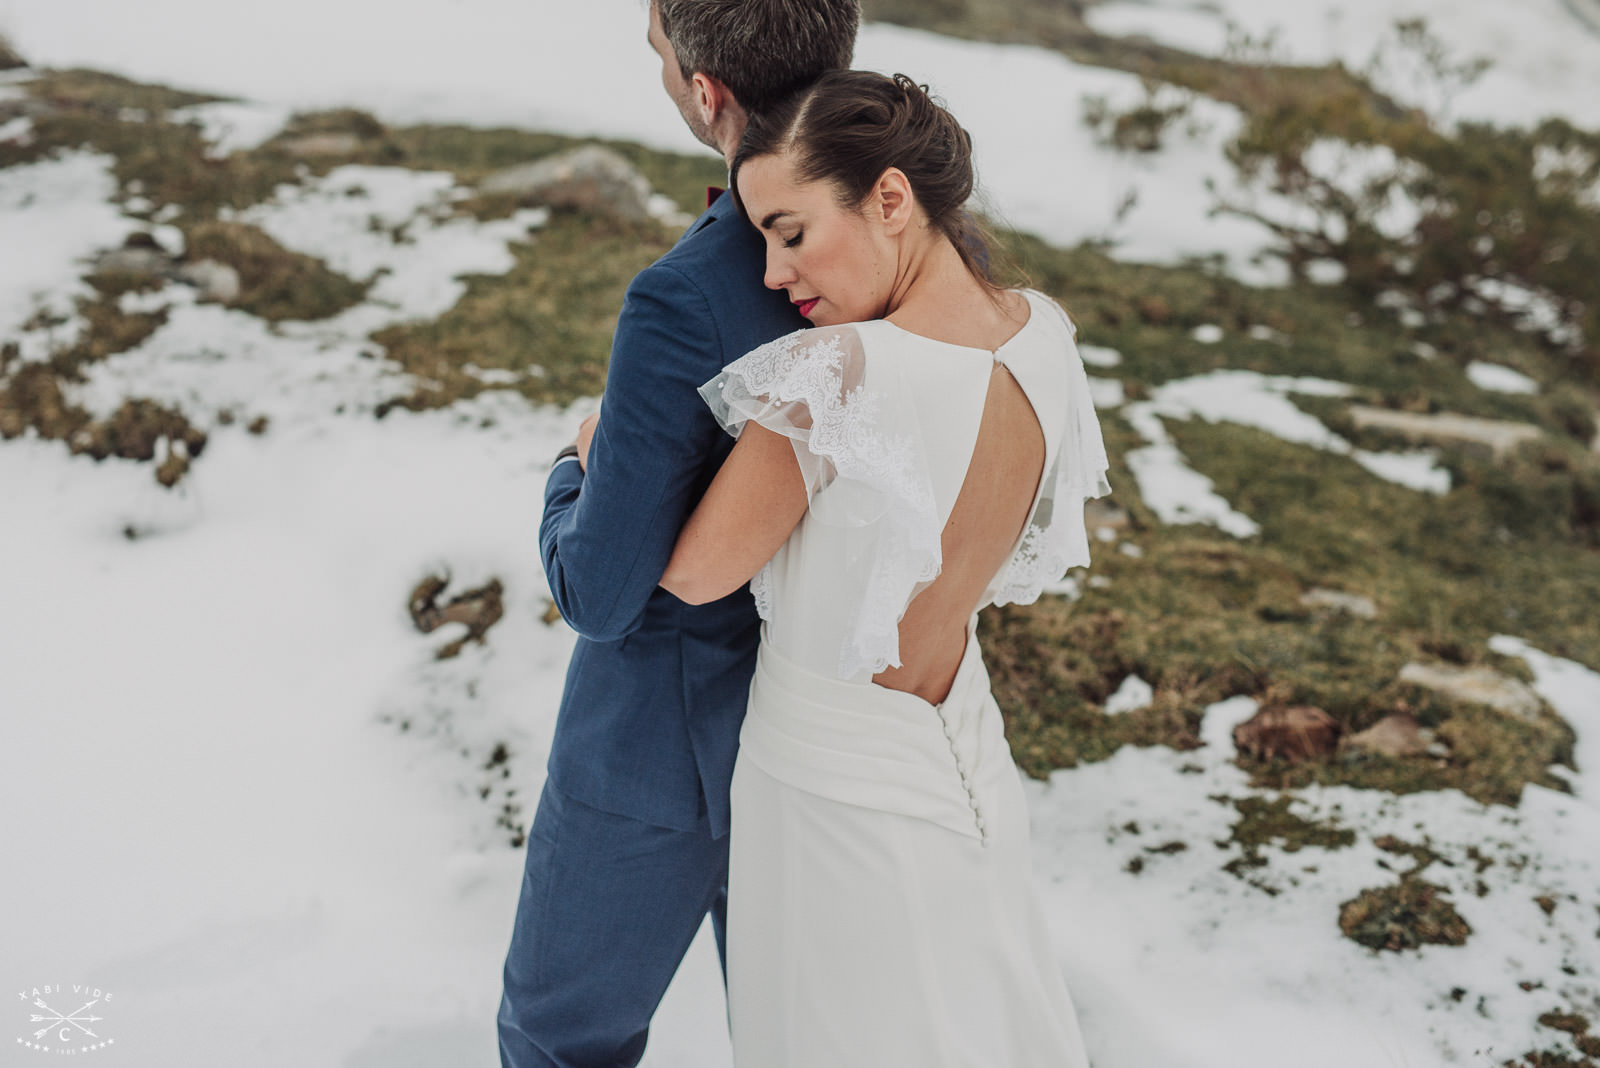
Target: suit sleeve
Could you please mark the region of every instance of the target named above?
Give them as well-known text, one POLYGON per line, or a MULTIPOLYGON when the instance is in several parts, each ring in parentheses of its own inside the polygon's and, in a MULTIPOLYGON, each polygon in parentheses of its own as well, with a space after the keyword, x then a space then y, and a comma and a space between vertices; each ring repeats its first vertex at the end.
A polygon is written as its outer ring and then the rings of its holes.
POLYGON ((670 266, 656 265, 640 273, 630 285, 615 333, 602 409, 584 472, 574 463, 558 465, 548 481, 540 537, 541 558, 555 603, 568 624, 591 641, 616 641, 636 629, 663 573, 681 529, 705 484, 705 464, 722 433, 697 391, 721 346, 708 301, 686 276, 670 266))

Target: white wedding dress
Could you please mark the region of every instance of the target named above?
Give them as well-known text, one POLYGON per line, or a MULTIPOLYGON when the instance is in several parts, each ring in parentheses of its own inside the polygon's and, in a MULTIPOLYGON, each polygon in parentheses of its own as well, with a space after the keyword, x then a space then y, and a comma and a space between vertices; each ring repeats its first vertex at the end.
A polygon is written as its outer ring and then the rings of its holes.
POLYGON ((1022 387, 1044 431, 1047 455, 1031 518, 983 603, 1029 603, 1070 567, 1088 564, 1083 500, 1108 492, 1105 453, 1070 321, 1050 298, 1025 290, 1031 316, 1020 332, 994 353, 920 337, 884 320, 798 331, 738 359, 700 391, 721 422, 736 435, 750 418, 791 438, 811 494, 808 514, 751 585, 765 625, 733 782, 727 953, 729 1005, 735 1062, 741 1068, 1082 1068, 1089 1062, 1032 884, 1026 803, 972 628, 953 688, 940 706, 871 682, 873 674, 899 662, 897 626, 909 603, 940 571, 941 536, 973 456, 994 360, 1004 364, 1022 387))

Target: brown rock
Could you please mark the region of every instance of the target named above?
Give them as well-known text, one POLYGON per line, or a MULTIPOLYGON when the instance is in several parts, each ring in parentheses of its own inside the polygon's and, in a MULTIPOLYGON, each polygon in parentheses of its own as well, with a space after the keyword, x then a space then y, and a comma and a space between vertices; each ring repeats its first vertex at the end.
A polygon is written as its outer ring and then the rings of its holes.
POLYGON ((1310 706, 1273 706, 1263 708, 1249 720, 1234 729, 1233 741, 1240 751, 1262 760, 1279 759, 1297 762, 1331 754, 1336 747, 1340 730, 1339 724, 1323 710, 1310 706))
POLYGON ((1394 713, 1380 720, 1367 729, 1349 737, 1346 741, 1347 745, 1375 754, 1392 757, 1408 757, 1421 755, 1427 752, 1430 743, 1415 718, 1406 713, 1394 713))
POLYGON ((1148 295, 1138 299, 1138 308, 1140 316, 1145 322, 1155 325, 1164 325, 1170 320, 1172 315, 1170 307, 1164 298, 1158 295, 1148 295))

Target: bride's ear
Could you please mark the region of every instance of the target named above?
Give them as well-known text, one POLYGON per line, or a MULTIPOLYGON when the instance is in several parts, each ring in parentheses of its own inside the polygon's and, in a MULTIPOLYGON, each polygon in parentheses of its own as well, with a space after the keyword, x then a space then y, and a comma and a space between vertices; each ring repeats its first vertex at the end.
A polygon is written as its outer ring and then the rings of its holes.
POLYGON ((915 202, 909 182, 903 171, 891 166, 879 178, 872 195, 872 203, 881 213, 881 220, 887 234, 891 236, 898 235, 910 223, 915 202))

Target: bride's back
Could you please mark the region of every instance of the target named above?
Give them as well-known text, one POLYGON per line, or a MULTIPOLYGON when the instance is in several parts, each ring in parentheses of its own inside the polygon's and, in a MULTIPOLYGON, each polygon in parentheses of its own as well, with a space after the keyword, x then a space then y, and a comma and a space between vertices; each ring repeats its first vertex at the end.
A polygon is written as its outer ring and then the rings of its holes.
POLYGON ((899 626, 900 666, 875 674, 874 683, 915 694, 934 705, 944 701, 965 650, 969 618, 981 605, 996 576, 1005 568, 1028 521, 1044 469, 1047 442, 1026 392, 1002 362, 994 362, 978 434, 964 481, 941 537, 942 569, 937 579, 913 598, 899 626))
POLYGON ((902 666, 875 674, 874 683, 912 693, 935 705, 948 694, 966 645, 968 620, 997 574, 1005 567, 1027 520, 1043 465, 1046 445, 1028 400, 1013 377, 998 364, 993 374, 977 447, 953 512, 941 536, 943 568, 939 577, 913 599, 898 627, 902 666))

